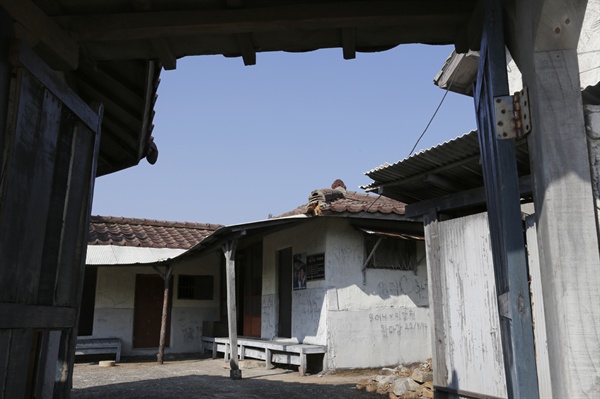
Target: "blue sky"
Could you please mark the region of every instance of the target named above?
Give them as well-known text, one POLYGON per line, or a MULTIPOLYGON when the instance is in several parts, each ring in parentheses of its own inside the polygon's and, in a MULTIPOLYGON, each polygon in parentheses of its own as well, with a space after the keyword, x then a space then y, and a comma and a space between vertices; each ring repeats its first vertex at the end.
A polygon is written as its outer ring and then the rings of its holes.
MULTIPOLYGON (((363 173, 386 162, 392 163, 406 158, 444 95, 444 91, 433 84, 433 79, 452 50, 451 46, 402 45, 383 53, 358 53, 355 60, 343 60, 341 49, 322 50, 306 53, 258 53, 255 66, 244 66, 241 59, 218 56, 187 57, 178 61, 176 71, 162 71, 153 132, 159 151, 158 162, 153 166, 142 160, 138 166, 96 179, 92 215, 133 217, 175 221, 233 224, 259 220, 288 211, 305 202, 313 189, 329 187, 336 178, 342 178, 349 190, 362 191, 359 187, 371 182, 363 173)), ((472 98, 449 92, 436 117, 416 149, 425 149, 474 129, 476 125, 472 98)))

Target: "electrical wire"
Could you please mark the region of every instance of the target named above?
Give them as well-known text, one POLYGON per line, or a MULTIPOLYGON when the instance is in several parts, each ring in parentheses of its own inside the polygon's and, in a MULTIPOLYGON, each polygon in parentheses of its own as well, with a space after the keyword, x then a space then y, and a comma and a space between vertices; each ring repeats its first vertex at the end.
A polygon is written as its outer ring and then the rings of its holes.
POLYGON ((419 143, 427 131, 433 121, 445 99, 448 93, 451 86, 452 85, 449 85, 444 94, 435 111, 421 134, 412 148, 408 156, 412 155, 412 154, 419 143))
MULTIPOLYGON (((445 99, 452 86, 454 80, 453 76, 443 96, 435 110, 426 126, 412 148, 408 156, 409 157, 411 156, 419 143, 429 128, 431 124, 435 118, 445 99)), ((364 216, 371 208, 382 196, 382 194, 378 194, 378 195, 371 203, 367 208, 359 217, 364 216)), ((459 60, 456 69, 462 62, 464 57, 459 60)))

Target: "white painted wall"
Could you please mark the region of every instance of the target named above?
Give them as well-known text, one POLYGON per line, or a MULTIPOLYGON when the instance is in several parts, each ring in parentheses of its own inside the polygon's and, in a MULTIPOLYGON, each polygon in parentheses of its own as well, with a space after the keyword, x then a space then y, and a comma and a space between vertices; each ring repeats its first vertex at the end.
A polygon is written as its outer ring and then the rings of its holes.
POLYGON ((306 290, 293 291, 292 304, 292 335, 300 342, 328 345, 327 363, 329 369, 376 367, 423 361, 431 356, 427 280, 424 256, 424 244, 418 245, 418 259, 423 258, 418 267, 417 272, 375 269, 367 269, 367 283, 363 286, 362 265, 366 257, 364 246, 364 233, 352 227, 346 219, 320 218, 267 237, 264 241, 262 338, 272 338, 277 333, 278 299, 276 257, 277 251, 291 246, 294 254, 305 252, 309 254, 325 252, 325 281, 308 281, 306 290))
MULTIPOLYGON (((188 353, 201 351, 202 322, 218 320, 219 316, 220 278, 218 253, 213 253, 202 258, 175 265, 173 273, 173 289, 170 332, 170 346, 165 349, 165 353, 188 353), (177 299, 177 278, 179 274, 194 275, 213 275, 215 285, 213 295, 214 300, 183 300, 177 299)), ((156 355, 156 349, 136 349, 132 348, 135 286, 136 274, 152 274, 156 272, 150 267, 110 266, 112 267, 98 267, 93 332, 93 337, 118 337, 122 341, 122 355, 156 355)))

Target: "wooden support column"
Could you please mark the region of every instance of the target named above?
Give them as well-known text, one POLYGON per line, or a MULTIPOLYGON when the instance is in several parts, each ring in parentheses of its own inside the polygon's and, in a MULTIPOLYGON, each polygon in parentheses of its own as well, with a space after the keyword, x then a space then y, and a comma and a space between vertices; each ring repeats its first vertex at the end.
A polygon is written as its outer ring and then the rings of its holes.
POLYGON ((228 325, 230 348, 230 378, 234 380, 240 380, 242 377, 242 373, 239 368, 238 359, 237 334, 237 312, 236 308, 235 281, 235 252, 237 245, 238 238, 233 238, 225 243, 222 248, 226 261, 226 281, 228 316, 228 325))
MULTIPOLYGON (((440 251, 438 218, 437 211, 431 209, 428 214, 423 215, 424 228, 426 248, 429 301, 431 308, 430 318, 433 331, 431 335, 432 349, 433 381, 434 386, 447 386, 449 382, 450 372, 447 367, 446 358, 446 349, 447 341, 444 329, 445 324, 444 320, 445 298, 444 292, 445 272, 444 264, 440 261, 440 251)), ((436 391, 434 396, 439 399, 445 397, 445 393, 436 391)))
POLYGON ((167 265, 166 268, 165 273, 160 273, 157 266, 153 266, 154 268, 164 280, 164 292, 162 313, 161 320, 161 324, 159 342, 159 346, 157 356, 157 364, 163 364, 165 342, 166 340, 166 334, 167 324, 169 309, 170 287, 171 278, 173 269, 172 265, 167 265))
POLYGON ((576 49, 587 1, 538 0, 526 2, 515 2, 506 14, 512 15, 509 48, 523 75, 524 84, 529 88, 530 108, 533 128, 528 140, 533 180, 533 190, 536 213, 537 238, 547 333, 548 353, 553 397, 593 397, 597 394, 600 365, 600 261, 590 170, 588 162, 577 53, 576 49))
POLYGON ((505 43, 501 0, 487 0, 484 5, 484 20, 477 82, 474 88, 474 94, 482 167, 485 185, 491 244, 493 256, 495 280, 508 398, 539 398, 533 330, 526 258, 521 217, 519 183, 516 160, 514 139, 499 139, 496 133, 496 117, 494 107, 495 102, 509 93, 505 53, 505 43))

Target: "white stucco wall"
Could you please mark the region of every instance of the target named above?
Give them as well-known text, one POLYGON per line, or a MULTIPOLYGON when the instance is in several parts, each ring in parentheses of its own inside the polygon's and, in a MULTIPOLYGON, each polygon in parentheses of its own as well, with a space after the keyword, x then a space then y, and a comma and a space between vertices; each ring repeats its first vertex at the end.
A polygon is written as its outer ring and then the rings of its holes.
POLYGON ((363 285, 362 266, 365 259, 364 233, 354 228, 344 219, 328 219, 324 218, 266 237, 264 243, 262 338, 270 338, 276 335, 278 314, 277 251, 291 246, 294 253, 325 253, 325 280, 307 282, 307 290, 292 291, 292 336, 300 342, 328 345, 327 364, 330 369, 388 366, 425 360, 431 356, 427 280, 424 256, 424 244, 418 243, 418 259, 423 258, 417 268, 418 272, 376 269, 367 270, 366 285, 363 285))
MULTIPOLYGON (((268 339, 277 336, 278 326, 278 309, 279 295, 277 261, 277 251, 287 248, 292 247, 294 254, 304 252, 309 254, 325 252, 325 239, 324 230, 326 226, 325 220, 314 220, 296 227, 284 230, 268 236, 263 240, 263 293, 261 321, 261 337, 268 339)), ((328 287, 321 281, 309 281, 305 290, 296 290, 292 292, 292 336, 301 342, 323 345, 327 343, 326 314, 325 299, 328 287)))
MULTIPOLYGON (((175 265, 173 273, 173 288, 170 333, 170 346, 165 349, 165 353, 184 353, 197 352, 201 351, 202 322, 218 320, 219 316, 220 279, 218 254, 212 254, 200 259, 175 265), (213 300, 183 300, 177 299, 177 278, 179 274, 194 275, 212 275, 214 279, 214 285, 213 300)), ((151 355, 156 354, 156 349, 134 349, 132 344, 136 274, 155 274, 154 270, 150 267, 111 266, 98 268, 93 329, 93 337, 118 337, 122 341, 122 355, 151 355)))

